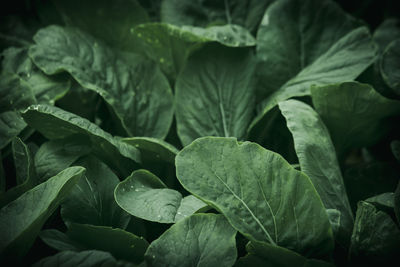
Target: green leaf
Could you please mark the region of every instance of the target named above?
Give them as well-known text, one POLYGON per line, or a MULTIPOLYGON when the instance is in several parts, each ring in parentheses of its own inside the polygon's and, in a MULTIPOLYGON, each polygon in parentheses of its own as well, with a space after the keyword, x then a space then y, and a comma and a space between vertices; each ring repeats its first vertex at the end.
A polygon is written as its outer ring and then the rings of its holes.
POLYGON ((352 148, 356 148, 373 145, 385 135, 391 126, 388 121, 383 120, 389 117, 400 113, 400 102, 383 97, 378 93, 369 85, 356 82, 346 82, 342 83, 319 87, 312 87, 311 91, 313 103, 316 110, 323 120, 329 131, 333 142, 340 158, 345 152, 352 148))
POLYGON ((21 185, 27 181, 34 181, 36 178, 36 173, 35 166, 32 153, 28 147, 20 138, 17 137, 12 140, 12 150, 16 173, 16 181, 17 185, 21 185))
POLYGON ((141 152, 141 156, 142 162, 154 163, 155 162, 166 162, 174 164, 176 154, 180 151, 172 145, 160 139, 153 138, 149 137, 132 137, 128 138, 124 138, 120 140, 124 142, 137 148, 141 152))
POLYGON ((39 68, 34 65, 32 61, 28 56, 28 48, 18 48, 12 47, 3 51, 2 71, 12 73, 16 75, 21 79, 25 81, 30 88, 35 100, 23 107, 25 108, 34 103, 47 104, 54 105, 55 101, 59 99, 67 93, 71 86, 71 80, 65 75, 60 74, 50 77, 44 74, 39 68))
POLYGON ((287 248, 308 256, 312 255, 317 256, 329 254, 333 248, 333 239, 332 232, 326 212, 317 192, 307 176, 291 167, 280 155, 265 149, 255 143, 245 142, 239 144, 235 138, 204 137, 198 139, 181 151, 176 158, 177 176, 184 188, 224 214, 232 226, 252 241, 261 241, 287 248), (312 234, 309 229, 313 229, 312 234))
POLYGON ((344 12, 333 0, 283 0, 272 3, 266 11, 257 33, 257 55, 260 60, 258 68, 258 74, 260 78, 259 97, 263 99, 273 92, 266 100, 262 107, 272 107, 278 102, 296 96, 309 95, 309 88, 312 84, 321 85, 355 79, 359 74, 371 64, 374 58, 375 50, 367 27, 358 28, 361 23, 344 12))
POLYGON ((232 23, 244 26, 251 31, 255 30, 260 22, 266 7, 274 0, 232 0, 228 1, 222 0, 215 0, 211 2, 203 1, 181 0, 164 0, 161 4, 161 21, 177 25, 191 25, 205 27, 215 24, 228 24, 232 23))
POLYGON ((358 205, 355 223, 351 240, 350 255, 353 262, 359 262, 370 265, 373 263, 385 262, 392 263, 398 258, 398 252, 400 249, 400 231, 397 226, 388 214, 377 210, 373 205, 363 201, 360 201, 358 205))
POLYGON ((90 153, 92 149, 90 139, 88 136, 79 134, 77 135, 72 135, 62 139, 57 139, 45 142, 40 147, 35 155, 35 165, 38 175, 40 183, 41 182, 45 181, 59 172, 64 169, 71 166, 78 158, 90 153))
POLYGON ((235 236, 236 232, 222 215, 208 214, 196 214, 178 222, 166 231, 156 240, 152 242, 146 252, 145 256, 146 260, 150 266, 208 266, 232 266, 235 261, 237 256, 235 236))
POLYGON ((32 245, 41 228, 47 219, 55 210, 71 189, 73 185, 77 182, 84 173, 84 168, 80 167, 72 167, 61 172, 47 181, 39 185, 28 191, 14 201, 3 207, 0 211, 0 226, 2 238, 0 240, 0 259, 13 262, 20 260, 28 251, 32 245))
POLYGON ((131 29, 136 25, 144 23, 149 20, 146 12, 139 4, 136 0, 115 0, 111 2, 107 0, 89 0, 84 1, 74 0, 58 0, 54 2, 60 12, 63 16, 64 21, 67 25, 79 28, 106 42, 111 46, 121 50, 130 51, 135 50, 135 43, 130 34, 131 29))
POLYGON ((97 226, 85 224, 76 224, 74 223, 69 225, 67 234, 70 239, 90 249, 95 249, 109 252, 117 259, 123 260, 135 263, 137 264, 143 261, 145 252, 148 246, 148 242, 146 240, 131 233, 118 228, 114 228, 103 226, 97 226))
POLYGON ((187 26, 178 27, 170 24, 160 23, 147 23, 136 26, 132 32, 141 41, 143 49, 147 56, 160 64, 161 68, 169 77, 174 78, 179 74, 190 54, 201 45, 208 42, 217 42, 225 46, 232 47, 254 46, 256 44, 253 36, 245 29, 240 26, 236 25, 213 26, 206 28, 187 26))
POLYGON ((7 111, 0 113, 0 149, 2 149, 15 137, 26 127, 26 124, 19 114, 19 112, 13 111, 7 111))
POLYGON ((3 194, 0 195, 0 207, 2 207, 6 204, 16 199, 24 193, 32 188, 38 184, 37 174, 36 173, 34 161, 32 153, 26 144, 21 141, 18 137, 15 137, 12 142, 12 149, 15 167, 16 173, 16 185, 3 194))
POLYGON ((209 45, 193 55, 189 60, 186 66, 177 78, 175 90, 177 128, 178 134, 184 146, 190 144, 194 139, 204 136, 215 136, 244 138, 246 129, 253 115, 255 101, 253 81, 254 59, 249 50, 243 49, 231 49, 215 45, 209 45))
POLYGON ((132 215, 139 218, 160 223, 174 223, 206 207, 205 203, 191 195, 183 197, 180 192, 168 188, 157 176, 146 170, 137 170, 123 181, 119 183, 115 190, 115 199, 120 207, 132 215))
POLYGON ((28 108, 22 115, 25 120, 29 125, 37 130, 50 140, 55 139, 59 139, 68 137, 72 135, 81 134, 86 136, 90 141, 90 145, 92 148, 92 153, 98 157, 110 166, 118 171, 123 175, 127 175, 134 166, 132 161, 140 162, 140 152, 135 148, 117 140, 96 125, 85 119, 78 116, 55 107, 44 105, 35 105, 28 108))
POLYGON ((149 136, 163 139, 167 134, 173 119, 173 97, 168 81, 154 63, 143 59, 136 55, 128 53, 117 53, 100 41, 81 31, 73 28, 65 28, 57 26, 50 26, 39 31, 34 38, 36 45, 30 47, 29 54, 35 63, 47 74, 51 75, 63 71, 67 72, 84 87, 99 93, 111 108, 129 136, 149 136))
POLYGON ((382 206, 384 207, 393 209, 395 207, 395 203, 394 201, 395 197, 395 193, 391 192, 386 192, 388 193, 383 193, 366 199, 365 202, 372 204, 377 207, 382 206))
POLYGON ((333 267, 333 265, 327 262, 322 261, 313 259, 308 259, 294 252, 279 246, 272 246, 269 244, 262 242, 249 242, 245 249, 250 253, 243 257, 236 262, 235 267, 258 266, 290 267, 294 266, 311 267, 333 267))
POLYGON ((94 157, 90 156, 81 159, 74 164, 86 168, 86 174, 71 190, 69 195, 61 205, 61 215, 65 223, 72 223, 89 224, 103 226, 110 226, 125 229, 129 222, 130 216, 118 206, 114 199, 114 189, 119 182, 118 177, 103 163, 94 157))
POLYGON ((64 251, 49 257, 44 258, 38 262, 31 266, 36 267, 43 267, 52 266, 56 267, 60 266, 65 267, 85 267, 98 266, 121 267, 133 267, 136 265, 116 261, 114 257, 110 253, 101 251, 93 250, 86 251, 79 252, 69 251, 64 251))
POLYGON ((400 39, 397 39, 389 44, 386 48, 382 55, 380 62, 380 68, 382 76, 387 85, 391 88, 398 94, 400 94, 400 39))
POLYGON ((287 122, 287 126, 293 136, 296 153, 298 157, 301 169, 312 181, 323 202, 326 209, 337 209, 340 213, 340 226, 338 240, 343 244, 347 244, 351 235, 354 221, 353 214, 350 206, 336 154, 335 150, 328 131, 325 125, 315 111, 308 105, 296 100, 289 100, 279 103, 279 107, 287 122))
POLYGON ((45 230, 42 230, 39 235, 39 236, 44 243, 53 248, 59 251, 80 251, 84 250, 84 247, 72 240, 64 233, 58 230, 54 229, 49 229, 45 230))

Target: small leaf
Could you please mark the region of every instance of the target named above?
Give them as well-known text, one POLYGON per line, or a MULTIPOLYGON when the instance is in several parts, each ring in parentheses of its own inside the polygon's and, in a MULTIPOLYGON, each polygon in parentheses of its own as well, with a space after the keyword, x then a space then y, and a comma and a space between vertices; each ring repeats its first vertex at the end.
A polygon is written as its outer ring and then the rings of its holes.
POLYGON ((82 158, 75 163, 75 165, 84 167, 86 170, 85 176, 72 188, 69 195, 64 201, 61 206, 61 216, 66 224, 73 223, 88 224, 102 226, 110 226, 125 229, 129 222, 130 216, 118 206, 114 199, 114 189, 119 182, 118 177, 103 163, 94 157, 91 156, 82 158))
POLYGON ((208 214, 195 214, 180 221, 173 225, 156 240, 151 243, 145 254, 146 261, 152 266, 219 266, 232 266, 235 261, 237 256, 235 236, 236 232, 222 215, 208 214))
POLYGON ((60 171, 66 168, 71 166, 77 159, 91 152, 91 146, 90 139, 85 135, 78 134, 76 135, 72 135, 62 139, 57 139, 45 142, 41 145, 39 149, 35 155, 35 165, 38 175, 40 183, 41 182, 45 181, 56 174, 60 171))
POLYGON ((146 170, 137 170, 130 175, 130 176, 120 183, 119 183, 115 189, 115 199, 120 207, 132 215, 139 218, 160 223, 173 223, 198 211, 205 208, 208 205, 193 196, 187 196, 183 198, 180 192, 168 188, 158 177, 146 170))

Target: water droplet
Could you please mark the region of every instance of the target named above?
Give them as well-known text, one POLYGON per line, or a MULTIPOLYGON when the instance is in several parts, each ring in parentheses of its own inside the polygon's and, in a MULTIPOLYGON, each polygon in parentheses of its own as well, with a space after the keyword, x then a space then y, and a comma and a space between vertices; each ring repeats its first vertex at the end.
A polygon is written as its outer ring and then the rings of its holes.
POLYGON ((94 47, 98 47, 98 43, 96 41, 94 44, 94 47))
POLYGON ((160 158, 160 155, 158 154, 157 153, 156 158, 160 158))
POLYGON ((139 144, 135 144, 135 147, 139 147, 139 144))
POLYGON ((162 57, 159 59, 160 63, 164 63, 165 61, 166 60, 162 57))
POLYGON ((143 36, 141 35, 143 34, 139 33, 136 35, 140 38, 143 36))
POLYGON ((133 186, 131 184, 130 188, 133 189, 133 186))
POLYGON ((177 212, 178 215, 181 215, 181 212, 177 212))
POLYGON ((147 42, 151 43, 152 41, 153 40, 149 38, 145 39, 147 40, 147 42))
POLYGON ((139 189, 136 189, 133 191, 138 192, 139 192, 139 189))
MULTIPOLYGON (((134 27, 130 28, 130 33, 132 33, 133 35, 134 31, 134 28, 132 28, 134 27)), ((139 37, 139 34, 138 35, 139 37)))

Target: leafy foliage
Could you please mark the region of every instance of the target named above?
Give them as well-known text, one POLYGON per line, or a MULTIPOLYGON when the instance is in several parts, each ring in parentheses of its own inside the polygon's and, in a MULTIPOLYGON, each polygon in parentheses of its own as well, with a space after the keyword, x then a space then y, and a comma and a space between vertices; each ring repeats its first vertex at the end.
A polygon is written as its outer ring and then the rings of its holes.
POLYGON ((335 0, 65 0, 15 0, 1 10, 0 26, 0 266, 302 266, 306 267, 351 266, 387 266, 399 261, 400 237, 400 60, 400 10, 391 2, 367 1, 353 6, 351 1, 335 0))

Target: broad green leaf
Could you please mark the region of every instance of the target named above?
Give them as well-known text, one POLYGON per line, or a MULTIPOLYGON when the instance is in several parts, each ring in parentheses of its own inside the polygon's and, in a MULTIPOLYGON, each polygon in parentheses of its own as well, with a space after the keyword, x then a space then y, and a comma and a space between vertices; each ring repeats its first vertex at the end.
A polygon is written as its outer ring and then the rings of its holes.
POLYGON ((72 240, 64 233, 58 230, 54 229, 45 229, 47 230, 42 230, 39 235, 39 236, 44 243, 53 248, 59 251, 80 251, 84 250, 84 247, 72 240))
POLYGON ((397 259, 400 248, 400 230, 388 214, 377 210, 373 205, 363 201, 360 201, 358 205, 355 223, 351 240, 350 255, 353 262, 360 262, 369 265, 375 263, 392 263, 397 259))
POLYGON ((119 183, 115 190, 115 199, 120 207, 132 215, 139 218, 160 223, 174 223, 206 207, 205 203, 191 195, 183 197, 180 192, 168 188, 157 176, 146 170, 137 170, 123 181, 119 183))
POLYGON ((184 26, 180 27, 169 24, 161 23, 147 23, 136 26, 132 32, 142 43, 143 49, 147 56, 159 63, 162 69, 169 77, 174 78, 177 76, 183 67, 189 55, 196 49, 203 44, 209 42, 217 42, 225 46, 232 47, 255 46, 255 39, 247 30, 237 25, 212 26, 208 28, 204 28, 191 26, 184 26))
POLYGON ((40 147, 35 155, 35 165, 37 172, 40 183, 41 182, 45 181, 67 167, 69 167, 79 158, 91 152, 91 145, 90 138, 85 135, 81 135, 72 135, 62 139, 57 139, 45 142, 40 147))
POLYGON ((124 142, 137 148, 141 152, 141 156, 142 162, 166 162, 174 164, 176 154, 180 151, 172 145, 162 140, 154 138, 148 137, 131 137, 129 138, 124 138, 120 140, 124 142))
POLYGON ((145 10, 140 6, 136 0, 115 0, 111 1, 107 0, 87 0, 83 1, 75 0, 58 0, 54 2, 57 8, 63 16, 64 21, 67 25, 79 28, 106 42, 111 46, 121 50, 130 51, 134 50, 135 42, 130 35, 130 31, 134 26, 148 21, 148 16, 145 10))
POLYGON ((384 193, 371 197, 368 198, 364 201, 370 203, 377 207, 382 206, 388 208, 393 208, 395 207, 395 203, 394 201, 395 197, 395 193, 391 192, 386 192, 388 193, 384 193))
POLYGON ((307 256, 319 256, 329 254, 333 248, 333 239, 331 227, 324 207, 319 196, 309 178, 303 173, 296 170, 285 161, 280 155, 265 149, 255 143, 245 142, 239 144, 235 138, 204 137, 198 139, 181 151, 176 158, 177 176, 184 188, 224 214, 234 228, 252 241, 260 241, 267 242, 275 246, 281 246, 295 251, 307 256), (309 229, 313 229, 312 234, 309 229))
POLYGON ((342 154, 352 148, 357 148, 372 145, 385 135, 390 127, 389 121, 383 121, 389 117, 400 114, 400 102, 388 99, 382 96, 373 89, 370 85, 352 82, 343 83, 311 88, 312 100, 316 110, 329 130, 333 142, 340 158, 342 154))
POLYGON ((105 226, 97 226, 85 224, 76 224, 74 223, 69 225, 67 234, 70 239, 90 249, 95 249, 109 252, 117 259, 132 262, 137 264, 143 261, 145 252, 148 246, 148 242, 146 240, 131 233, 118 228, 113 228, 105 226))
POLYGON ((152 242, 146 252, 145 256, 147 263, 151 266, 220 266, 232 266, 235 261, 237 256, 235 235, 236 237, 236 232, 222 215, 210 214, 195 214, 180 221, 173 225, 156 240, 152 242))
POLYGON ((384 52, 383 51, 382 57, 380 61, 380 68, 383 78, 387 85, 391 88, 398 94, 400 94, 400 39, 397 39, 388 45, 384 52))
POLYGON ((230 24, 232 23, 244 26, 251 31, 255 30, 260 22, 266 7, 274 0, 229 0, 231 1, 222 0, 210 1, 212 2, 197 0, 163 0, 161 6, 161 21, 177 25, 191 25, 205 27, 210 25, 225 24, 230 24))
POLYGON ((260 63, 257 69, 260 80, 259 91, 260 100, 273 93, 265 102, 263 106, 274 106, 273 102, 278 102, 294 96, 309 95, 309 87, 313 84, 319 85, 355 79, 374 59, 375 50, 367 28, 357 28, 362 24, 344 12, 333 0, 283 0, 276 1, 269 6, 265 13, 257 33, 257 53, 260 63))
POLYGON ((0 211, 0 226, 2 238, 0 240, 0 260, 19 261, 26 254, 32 245, 41 228, 47 219, 55 210, 71 189, 73 185, 77 182, 84 173, 84 168, 80 167, 73 167, 65 170, 41 184, 28 191, 14 201, 3 207, 0 211))
POLYGON ((272 246, 269 244, 262 242, 249 242, 246 247, 249 254, 241 258, 236 262, 235 267, 260 266, 288 267, 296 266, 309 267, 333 267, 333 264, 326 262, 318 260, 312 259, 308 259, 294 252, 279 246, 272 246))
POLYGON ((110 253, 102 251, 94 250, 89 250, 87 251, 78 252, 70 251, 64 251, 48 257, 44 258, 33 265, 33 267, 46 267, 50 266, 57 267, 87 267, 98 266, 121 267, 134 267, 135 265, 133 264, 118 262, 110 253))
POLYGON ((123 175, 127 175, 134 166, 134 162, 140 162, 140 152, 135 148, 117 140, 97 126, 89 121, 78 116, 55 107, 44 105, 35 105, 28 108, 22 115, 27 123, 41 133, 47 138, 51 140, 56 139, 66 138, 72 135, 80 134, 86 136, 90 141, 90 145, 92 148, 92 153, 109 165, 111 167, 116 169, 123 175))
POLYGON ((371 162, 373 163, 360 164, 347 168, 344 174, 344 180, 347 190, 350 203, 354 212, 356 211, 357 204, 360 200, 364 200, 381 194, 394 191, 399 181, 399 168, 394 164, 382 162, 371 162))
POLYGON ((22 142, 22 140, 17 137, 15 137, 12 142, 12 149, 15 168, 16 174, 16 185, 8 190, 4 194, 0 194, 0 207, 2 207, 6 204, 16 199, 24 193, 32 188, 38 184, 37 174, 36 173, 34 161, 32 153, 26 144, 22 142))
POLYGON ((305 173, 312 181, 323 202, 326 209, 336 209, 340 211, 340 226, 338 240, 343 244, 347 244, 351 235, 354 221, 353 214, 349 203, 340 168, 336 155, 335 149, 326 126, 316 112, 308 105, 302 102, 295 100, 289 100, 279 103, 279 107, 286 120, 288 128, 293 136, 296 153, 300 163, 301 171, 305 173))
POLYGON ((118 206, 114 199, 114 189, 119 182, 118 177, 110 170, 108 166, 103 163, 93 156, 89 156, 79 160, 74 164, 86 168, 86 174, 71 190, 69 195, 61 205, 61 216, 66 223, 72 223, 89 224, 103 226, 110 226, 125 229, 129 222, 130 216, 118 206))
POLYGON ((205 47, 196 53, 189 59, 187 64, 176 80, 175 92, 177 127, 178 134, 184 146, 189 144, 198 137, 207 136, 237 137, 239 139, 243 139, 245 135, 247 127, 253 115, 255 102, 253 77, 254 63, 254 59, 249 50, 243 49, 235 49, 214 45, 210 45, 205 47))
POLYGON ((102 42, 77 29, 54 26, 50 26, 39 31, 34 38, 36 45, 30 47, 29 54, 35 63, 47 74, 51 75, 63 71, 67 72, 84 87, 99 93, 111 108, 129 136, 149 136, 163 139, 167 134, 172 122, 173 112, 173 96, 167 80, 154 63, 129 53, 121 54, 112 50, 102 42))

